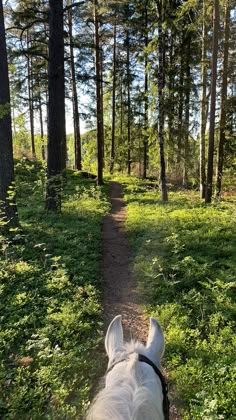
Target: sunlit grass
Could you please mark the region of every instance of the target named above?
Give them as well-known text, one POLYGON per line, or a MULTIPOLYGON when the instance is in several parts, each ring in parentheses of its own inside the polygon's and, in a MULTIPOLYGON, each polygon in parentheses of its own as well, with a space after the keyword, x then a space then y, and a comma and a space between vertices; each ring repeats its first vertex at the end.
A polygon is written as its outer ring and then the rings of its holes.
POLYGON ((100 284, 101 276, 99 264, 101 256, 101 224, 103 215, 108 211, 109 205, 103 191, 95 185, 94 181, 83 179, 79 173, 68 172, 64 188, 62 214, 45 214, 43 189, 44 185, 44 170, 40 165, 27 162, 17 164, 18 205, 21 227, 8 238, 1 238, 2 249, 0 259, 0 292, 1 296, 0 311, 1 320, 0 343, 1 372, 0 377, 1 398, 0 403, 0 417, 6 419, 33 419, 78 418, 86 409, 90 397, 89 392, 95 376, 98 372, 98 365, 91 366, 90 360, 94 358, 94 354, 102 336, 101 327, 100 284))
POLYGON ((181 402, 183 418, 190 419, 227 419, 236 417, 235 399, 236 385, 235 329, 236 307, 235 301, 236 277, 236 228, 235 197, 228 197, 220 202, 216 201, 207 206, 200 200, 197 192, 189 191, 169 192, 169 203, 163 205, 160 201, 160 194, 155 185, 130 178, 121 177, 125 187, 125 196, 128 206, 127 228, 130 242, 134 255, 134 269, 145 304, 146 313, 157 317, 165 329, 166 347, 165 362, 171 379, 175 384, 176 390, 181 402))

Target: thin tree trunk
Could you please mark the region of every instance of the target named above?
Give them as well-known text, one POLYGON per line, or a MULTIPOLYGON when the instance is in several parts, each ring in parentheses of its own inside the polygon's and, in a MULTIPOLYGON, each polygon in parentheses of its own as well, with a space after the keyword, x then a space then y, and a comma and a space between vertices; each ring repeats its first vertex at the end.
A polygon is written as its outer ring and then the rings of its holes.
POLYGON ((206 51, 206 25, 205 21, 206 17, 206 11, 205 0, 203 0, 203 13, 202 36, 202 47, 201 70, 201 83, 202 87, 201 94, 201 105, 200 128, 200 195, 203 200, 205 198, 206 186, 206 175, 205 164, 206 166, 205 157, 205 137, 207 118, 207 106, 206 87, 207 82, 206 51))
POLYGON ((115 132, 116 114, 115 116, 116 108, 115 104, 116 96, 116 30, 116 17, 115 20, 113 33, 113 37, 114 41, 113 46, 113 76, 112 97, 112 120, 111 141, 111 154, 110 169, 110 173, 113 174, 115 157, 115 132))
POLYGON ((126 61, 127 82, 127 147, 128 171, 128 175, 131 175, 131 109, 130 88, 130 38, 129 33, 127 30, 126 37, 126 45, 127 49, 126 54, 127 54, 126 61))
POLYGON ((64 74, 64 50, 63 27, 63 0, 49 0, 50 13, 49 14, 49 54, 48 77, 49 96, 48 111, 48 163, 47 174, 48 178, 46 194, 46 209, 53 211, 61 211, 61 180, 62 170, 64 166, 65 152, 65 97, 64 74))
POLYGON ((212 191, 213 173, 214 151, 215 120, 216 96, 217 67, 218 42, 219 20, 219 0, 214 0, 213 29, 213 42, 212 63, 211 86, 211 98, 210 121, 209 134, 208 157, 208 161, 207 182, 205 202, 210 204, 212 197, 212 191))
MULTIPOLYGON (((33 100, 33 96, 32 81, 31 72, 32 58, 31 60, 29 54, 27 54, 27 71, 28 91, 28 101, 29 105, 30 123, 31 144, 31 148, 32 154, 33 159, 36 159, 35 145, 34 126, 34 117, 33 100)), ((30 45, 29 32, 27 29, 26 41, 27 45, 27 49, 29 49, 30 45)))
MULTIPOLYGON (((148 61, 147 50, 146 50, 145 54, 144 75, 144 130, 143 151, 143 177, 145 180, 147 176, 148 156, 148 137, 149 139, 148 132, 148 61)), ((147 49, 148 45, 148 15, 147 4, 147 0, 146 0, 145 5, 144 13, 145 15, 145 48, 147 49)))
MULTIPOLYGON (((173 145, 174 143, 174 117, 173 119, 174 113, 174 108, 173 103, 174 105, 173 92, 174 82, 173 61, 173 39, 174 35, 171 30, 170 32, 170 36, 169 57, 169 67, 168 88, 168 95, 169 95, 168 99, 169 105, 167 110, 168 126, 168 135, 169 145, 173 145)), ((170 161, 169 157, 168 156, 167 166, 166 169, 168 174, 169 171, 170 161)))
MULTIPOLYGON (((70 53, 70 65, 71 69, 72 87, 72 94, 73 112, 74 134, 74 139, 75 169, 80 170, 82 169, 81 158, 81 141, 80 126, 80 122, 78 106, 78 99, 76 82, 75 67, 74 55, 73 38, 73 22, 72 7, 68 11, 68 25, 69 31, 70 53)), ((71 5, 71 0, 69 0, 67 5, 71 5)))
MULTIPOLYGON (((123 109, 123 84, 122 75, 120 78, 120 118, 119 135, 119 145, 122 145, 123 143, 123 114, 124 116, 123 109)), ((121 165, 121 160, 120 158, 119 172, 120 171, 122 167, 122 171, 123 173, 122 163, 121 165)))
POLYGON ((188 185, 188 176, 189 154, 189 129, 190 107, 190 102, 191 80, 190 62, 191 46, 191 36, 192 35, 188 34, 187 43, 186 50, 187 48, 186 55, 186 70, 185 77, 186 75, 185 81, 186 79, 185 88, 185 109, 184 132, 184 156, 183 177, 183 185, 186 189, 188 185))
POLYGON ((221 188, 223 172, 224 149, 225 139, 226 117, 227 92, 227 78, 228 66, 229 44, 229 39, 230 17, 230 10, 229 1, 227 1, 225 7, 225 11, 224 34, 224 53, 223 57, 222 80, 221 96, 220 111, 220 125, 219 136, 218 159, 217 169, 216 192, 216 196, 220 198, 221 192, 221 188))
POLYGON ((102 134, 102 147, 103 165, 103 169, 105 166, 105 137, 104 118, 104 98, 103 79, 103 52, 101 47, 100 52, 100 56, 101 54, 100 61, 100 82, 101 100, 101 116, 102 134))
POLYGON ((17 211, 14 192, 14 167, 13 156, 12 135, 11 120, 10 97, 7 55, 4 20, 2 0, 0 0, 0 58, 1 56, 0 65, 0 87, 1 85, 0 94, 0 145, 1 149, 0 170, 0 218, 6 223, 5 227, 6 229, 10 226, 18 223, 17 211))
POLYGON ((96 96, 97 118, 97 166, 98 164, 97 173, 97 184, 102 186, 103 182, 103 139, 102 118, 102 108, 101 87, 101 83, 100 79, 101 75, 101 68, 100 57, 101 59, 100 49, 99 32, 98 15, 97 11, 98 5, 98 0, 94 0, 94 15, 95 37, 94 39, 95 43, 95 60, 96 82, 96 96))
POLYGON ((45 152, 44 137, 43 120, 42 106, 41 95, 41 90, 39 93, 39 110, 40 128, 41 146, 42 159, 45 160, 45 152))
POLYGON ((183 90, 184 72, 184 68, 183 55, 181 55, 181 66, 180 70, 179 89, 179 96, 178 117, 178 124, 177 145, 177 174, 178 178, 180 176, 180 172, 182 157, 182 146, 183 126, 183 90))
POLYGON ((165 159, 164 152, 164 98, 163 94, 164 84, 164 67, 163 65, 164 61, 163 59, 164 43, 162 23, 162 2, 158 0, 157 4, 158 18, 158 59, 159 63, 158 80, 158 131, 159 150, 160 162, 160 185, 161 197, 163 202, 168 202, 168 197, 166 179, 165 159))

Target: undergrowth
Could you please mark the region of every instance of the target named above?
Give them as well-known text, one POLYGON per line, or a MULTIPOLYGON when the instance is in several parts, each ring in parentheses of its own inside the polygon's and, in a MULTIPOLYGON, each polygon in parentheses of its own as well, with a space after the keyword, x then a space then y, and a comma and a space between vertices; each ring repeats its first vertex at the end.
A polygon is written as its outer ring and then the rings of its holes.
POLYGON ((101 221, 109 206, 103 190, 95 185, 94 181, 83 179, 78 172, 67 172, 64 190, 62 214, 45 214, 43 192, 45 171, 39 164, 23 161, 16 164, 17 182, 17 201, 21 227, 12 230, 10 238, 0 237, 1 248, 0 261, 0 396, 0 419, 74 419, 82 418, 89 400, 89 392, 98 368, 92 361, 97 348, 102 338, 101 309, 99 301, 100 276, 99 265, 101 253, 101 221))
POLYGON ((235 330, 236 308, 235 300, 236 278, 236 230, 235 197, 229 197, 221 202, 216 202, 206 206, 194 192, 169 192, 169 204, 163 205, 160 201, 160 194, 153 183, 122 178, 125 188, 125 196, 128 206, 127 228, 134 255, 135 272, 139 283, 139 288, 145 299, 145 310, 148 316, 155 316, 161 323, 164 328, 166 343, 165 361, 170 379, 175 385, 176 394, 180 400, 183 419, 207 419, 211 420, 236 418, 235 398, 236 392, 236 341, 235 330))

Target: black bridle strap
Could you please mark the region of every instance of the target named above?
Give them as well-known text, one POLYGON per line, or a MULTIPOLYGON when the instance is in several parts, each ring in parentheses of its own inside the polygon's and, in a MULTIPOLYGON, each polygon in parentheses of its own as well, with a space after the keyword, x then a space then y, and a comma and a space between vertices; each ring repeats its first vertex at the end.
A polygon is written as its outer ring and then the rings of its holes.
POLYGON ((169 420, 169 406, 168 391, 168 387, 164 377, 161 372, 158 368, 150 359, 145 356, 141 354, 138 354, 138 360, 147 364, 152 367, 155 372, 159 378, 162 386, 163 398, 163 411, 165 420, 169 420))
MULTIPOLYGON (((165 420, 169 420, 169 406, 168 391, 168 387, 164 377, 161 372, 155 364, 147 357, 141 354, 138 354, 138 360, 139 362, 143 362, 147 364, 152 367, 155 372, 160 380, 162 386, 163 398, 163 410, 164 418, 165 420)), ((122 362, 128 360, 125 358, 116 362, 111 365, 107 372, 108 373, 112 370, 115 365, 122 362)))

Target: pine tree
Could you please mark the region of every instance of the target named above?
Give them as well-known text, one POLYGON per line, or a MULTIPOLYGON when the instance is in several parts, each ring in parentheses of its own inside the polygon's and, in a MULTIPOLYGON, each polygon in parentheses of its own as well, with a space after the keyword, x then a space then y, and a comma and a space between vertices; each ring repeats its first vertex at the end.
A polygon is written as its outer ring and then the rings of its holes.
POLYGON ((0 167, 0 216, 6 227, 16 224, 18 220, 15 199, 14 176, 13 150, 12 141, 11 115, 9 83, 7 54, 3 8, 2 0, 0 0, 0 58, 1 56, 0 65, 0 87, 1 85, 0 94, 0 148, 1 152, 0 167))
POLYGON ((61 177, 64 166, 65 124, 65 96, 64 73, 64 50, 63 27, 63 0, 50 0, 49 4, 50 8, 49 19, 49 56, 48 79, 49 93, 48 116, 48 151, 47 172, 46 209, 52 211, 61 211, 61 177))
POLYGON ((211 86, 211 97, 210 120, 209 134, 208 155, 208 161, 207 180, 205 202, 210 204, 212 197, 213 170, 214 150, 215 125, 216 94, 217 65, 218 45, 219 18, 219 0, 214 0, 213 23, 213 36, 212 59, 212 63, 211 86))

